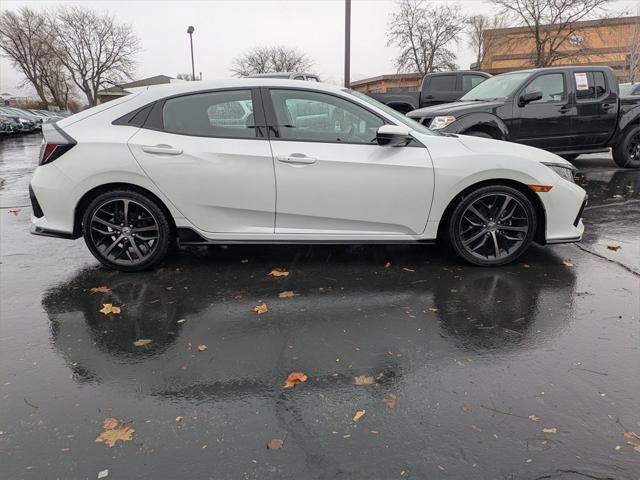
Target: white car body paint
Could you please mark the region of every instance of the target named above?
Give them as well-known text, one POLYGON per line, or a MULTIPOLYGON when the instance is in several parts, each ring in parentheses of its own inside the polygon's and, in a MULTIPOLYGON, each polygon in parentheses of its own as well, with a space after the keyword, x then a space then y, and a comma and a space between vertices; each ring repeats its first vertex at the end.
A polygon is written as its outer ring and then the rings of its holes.
POLYGON ((219 82, 188 82, 133 89, 133 94, 58 121, 58 125, 79 144, 54 162, 36 168, 31 185, 44 213, 40 218, 32 217, 34 225, 44 230, 66 234, 74 232, 75 209, 83 195, 101 185, 116 183, 132 184, 148 190, 160 199, 169 211, 178 227, 189 227, 209 241, 333 241, 338 242, 435 240, 444 211, 455 197, 468 187, 483 181, 506 180, 526 185, 553 185, 552 191, 536 194, 544 206, 546 221, 544 236, 548 242, 580 239, 584 228, 582 222, 573 225, 586 194, 580 187, 563 179, 541 162, 567 163, 564 159, 545 151, 517 144, 466 136, 426 135, 414 130, 411 135, 424 146, 398 147, 257 139, 228 139, 179 135, 126 125, 111 125, 112 121, 136 109, 168 96, 225 88, 284 87, 325 92, 345 97, 375 112, 390 124, 399 125, 399 121, 384 111, 333 86, 318 83, 267 79, 233 79, 219 82), (176 155, 143 152, 142 146, 168 145, 182 153, 176 155), (291 156, 305 156, 315 160, 311 163, 295 164, 279 160, 291 156))

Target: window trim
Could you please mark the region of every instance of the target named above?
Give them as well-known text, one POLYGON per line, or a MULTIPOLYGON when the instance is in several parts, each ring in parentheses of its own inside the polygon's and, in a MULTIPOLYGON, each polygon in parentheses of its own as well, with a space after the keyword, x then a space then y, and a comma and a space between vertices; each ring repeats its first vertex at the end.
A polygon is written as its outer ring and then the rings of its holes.
POLYGON ((266 118, 264 112, 260 89, 253 87, 249 88, 237 87, 227 87, 229 88, 211 89, 176 94, 159 99, 135 110, 118 119, 112 123, 130 116, 133 118, 132 114, 152 105, 151 111, 147 117, 144 123, 140 128, 182 136, 204 138, 214 138, 240 140, 268 140, 266 132, 266 118), (165 129, 162 114, 165 102, 171 99, 200 94, 226 92, 229 91, 250 91, 253 108, 255 136, 251 137, 228 136, 195 134, 182 132, 177 132, 165 129))
POLYGON ((581 104, 600 103, 604 99, 611 95, 611 91, 607 77, 607 76, 602 70, 592 69, 581 69, 572 71, 572 85, 574 89, 574 93, 575 99, 576 104, 581 104), (600 73, 603 75, 605 87, 605 93, 600 96, 595 96, 594 98, 578 99, 578 92, 576 83, 575 78, 575 73, 593 73, 591 74, 600 73))
POLYGON ((326 141, 298 139, 287 139, 280 137, 275 110, 270 92, 272 90, 289 90, 313 93, 322 94, 337 98, 352 104, 363 109, 376 117, 382 121, 384 125, 390 124, 389 120, 385 117, 367 107, 344 96, 325 91, 305 88, 272 86, 270 87, 262 87, 262 97, 264 103, 269 135, 270 140, 294 142, 319 143, 349 145, 372 146, 378 146, 378 143, 346 142, 348 141, 326 141))
MULTIPOLYGON (((519 101, 520 98, 525 92, 531 83, 543 76, 550 75, 561 75, 563 80, 563 86, 565 95, 563 99, 556 101, 550 101, 540 102, 542 101, 531 102, 525 106, 527 107, 530 105, 542 105, 565 104, 569 104, 569 95, 570 93, 567 87, 567 80, 565 72, 549 71, 545 71, 547 72, 542 72, 530 79, 520 90, 515 98, 519 101)), ((525 108, 524 106, 519 108, 525 108)))

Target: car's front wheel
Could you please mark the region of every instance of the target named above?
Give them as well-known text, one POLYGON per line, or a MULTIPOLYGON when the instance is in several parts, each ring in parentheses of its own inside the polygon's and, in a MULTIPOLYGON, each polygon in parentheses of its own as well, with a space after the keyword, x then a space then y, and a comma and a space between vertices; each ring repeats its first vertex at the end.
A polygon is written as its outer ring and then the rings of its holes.
POLYGON ((634 125, 625 132, 619 142, 614 147, 612 150, 614 160, 617 165, 624 168, 640 168, 640 125, 634 125))
POLYGON ((490 185, 479 188, 465 196, 456 206, 449 218, 448 235, 454 251, 463 259, 472 264, 482 266, 493 266, 502 265, 515 261, 530 245, 534 237, 536 225, 536 211, 530 199, 518 189, 504 185, 490 185))
POLYGON ((84 239, 90 251, 101 263, 110 268, 130 272, 148 269, 163 259, 173 241, 173 234, 167 216, 155 201, 136 191, 123 189, 106 192, 96 197, 89 205, 85 212, 82 223, 84 239))

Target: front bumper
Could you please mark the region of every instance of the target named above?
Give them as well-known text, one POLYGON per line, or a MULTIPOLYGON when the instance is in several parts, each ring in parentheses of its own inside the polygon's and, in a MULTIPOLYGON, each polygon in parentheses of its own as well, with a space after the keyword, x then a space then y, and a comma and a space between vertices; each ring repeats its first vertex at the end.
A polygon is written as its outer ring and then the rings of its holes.
POLYGON ((537 193, 543 204, 546 215, 546 225, 545 244, 569 243, 581 241, 584 231, 584 225, 582 221, 582 215, 588 200, 587 194, 580 186, 561 178, 549 192, 537 193))

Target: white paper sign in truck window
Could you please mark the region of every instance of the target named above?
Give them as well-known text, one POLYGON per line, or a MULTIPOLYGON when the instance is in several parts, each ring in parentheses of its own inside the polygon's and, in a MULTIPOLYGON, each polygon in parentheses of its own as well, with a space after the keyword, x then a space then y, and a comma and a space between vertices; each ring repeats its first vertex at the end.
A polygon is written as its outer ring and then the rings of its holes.
POLYGON ((577 90, 589 90, 588 80, 587 78, 587 74, 583 72, 584 73, 576 73, 574 74, 576 85, 577 90))

